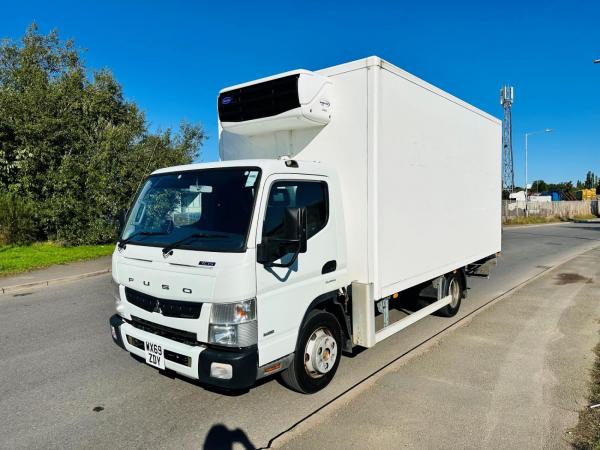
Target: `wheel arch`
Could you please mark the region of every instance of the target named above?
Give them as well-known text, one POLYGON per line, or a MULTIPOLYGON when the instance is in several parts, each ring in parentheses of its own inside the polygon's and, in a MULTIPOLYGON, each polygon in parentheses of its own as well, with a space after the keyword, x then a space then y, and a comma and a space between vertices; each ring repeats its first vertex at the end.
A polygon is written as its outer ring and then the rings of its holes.
POLYGON ((298 335, 300 335, 300 331, 306 322, 311 312, 315 310, 319 310, 326 311, 334 315, 338 321, 342 330, 344 340, 343 345, 343 349, 346 353, 352 351, 352 333, 350 317, 346 314, 344 305, 340 300, 340 295, 338 289, 321 294, 312 301, 307 308, 302 319, 298 335))
POLYGON ((458 272, 459 279, 462 285, 462 289, 463 293, 462 298, 466 298, 468 289, 467 278, 466 272, 464 267, 460 267, 462 268, 457 269, 457 274, 458 272))

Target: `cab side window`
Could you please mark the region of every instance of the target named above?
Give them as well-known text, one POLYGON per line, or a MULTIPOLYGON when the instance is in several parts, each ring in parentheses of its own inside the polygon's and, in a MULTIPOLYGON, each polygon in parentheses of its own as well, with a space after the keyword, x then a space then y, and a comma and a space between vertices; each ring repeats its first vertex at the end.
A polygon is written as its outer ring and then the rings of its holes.
POLYGON ((296 208, 305 207, 307 211, 307 238, 309 239, 325 227, 328 220, 328 191, 326 182, 310 181, 280 181, 273 184, 270 190, 263 228, 263 237, 278 238, 283 231, 284 225, 283 221, 286 209, 291 207, 296 208))

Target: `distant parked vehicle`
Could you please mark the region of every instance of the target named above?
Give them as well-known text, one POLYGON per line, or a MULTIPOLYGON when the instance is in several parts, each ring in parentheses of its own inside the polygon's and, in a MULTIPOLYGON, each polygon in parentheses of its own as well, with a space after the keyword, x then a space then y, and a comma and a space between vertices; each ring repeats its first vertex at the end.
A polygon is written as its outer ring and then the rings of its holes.
POLYGON ((523 191, 520 191, 516 192, 509 194, 509 200, 512 201, 525 201, 525 192, 523 191))

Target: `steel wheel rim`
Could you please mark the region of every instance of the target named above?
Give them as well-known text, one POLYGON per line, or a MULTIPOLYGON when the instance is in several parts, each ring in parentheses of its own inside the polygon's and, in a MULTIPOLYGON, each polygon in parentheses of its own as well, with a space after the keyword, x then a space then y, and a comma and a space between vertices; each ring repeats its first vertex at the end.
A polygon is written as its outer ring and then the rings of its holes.
POLYGON ((307 374, 312 378, 321 378, 332 370, 337 360, 338 352, 338 346, 332 332, 323 326, 313 331, 306 344, 304 354, 304 364, 307 374))
POLYGON ((460 287, 458 282, 456 278, 452 278, 449 285, 448 292, 452 299, 450 305, 452 308, 456 308, 460 299, 460 287))

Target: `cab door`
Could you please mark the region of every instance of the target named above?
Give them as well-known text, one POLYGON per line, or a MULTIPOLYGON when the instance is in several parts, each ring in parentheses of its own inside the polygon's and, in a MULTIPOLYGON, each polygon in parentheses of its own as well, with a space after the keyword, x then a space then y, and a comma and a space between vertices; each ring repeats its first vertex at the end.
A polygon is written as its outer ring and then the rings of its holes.
MULTIPOLYGON (((336 265, 336 226, 334 217, 330 212, 331 206, 327 176, 273 175, 266 180, 257 229, 257 244, 261 243, 265 237, 275 237, 284 227, 284 218, 287 208, 306 208, 306 225, 307 245, 306 252, 298 254, 296 261, 289 267, 270 267, 257 262, 257 301, 259 362, 261 366, 286 355, 294 352, 299 328, 307 308, 314 299, 329 290, 327 285, 331 278, 336 265)), ((275 263, 284 263, 293 259, 294 254, 286 253, 275 263)))

